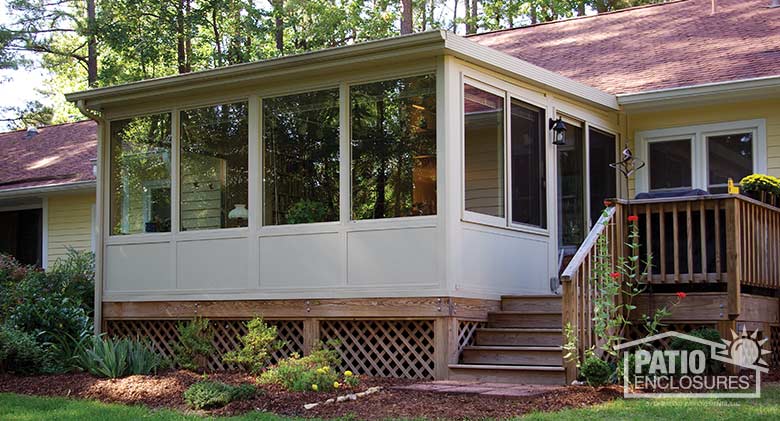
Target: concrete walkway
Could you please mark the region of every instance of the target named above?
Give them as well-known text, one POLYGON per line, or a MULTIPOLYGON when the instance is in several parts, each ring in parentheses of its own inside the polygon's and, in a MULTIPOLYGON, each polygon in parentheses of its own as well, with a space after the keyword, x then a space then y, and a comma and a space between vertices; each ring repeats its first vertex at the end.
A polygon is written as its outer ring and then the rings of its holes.
POLYGON ((392 387, 392 389, 414 391, 442 393, 454 393, 477 394, 495 396, 520 397, 528 397, 537 395, 551 391, 565 386, 545 385, 524 385, 482 382, 468 382, 444 380, 392 387))

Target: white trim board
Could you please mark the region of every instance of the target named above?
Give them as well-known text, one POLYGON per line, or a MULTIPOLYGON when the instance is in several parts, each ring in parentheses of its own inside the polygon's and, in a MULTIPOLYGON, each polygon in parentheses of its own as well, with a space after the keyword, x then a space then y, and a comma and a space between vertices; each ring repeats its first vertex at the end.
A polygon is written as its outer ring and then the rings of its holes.
MULTIPOLYGON (((692 188, 706 190, 708 189, 706 137, 714 135, 733 133, 744 131, 753 131, 755 135, 753 141, 753 173, 765 173, 767 169, 767 136, 765 119, 756 119, 707 124, 675 127, 635 132, 635 146, 637 158, 648 161, 648 144, 654 142, 691 139, 692 173, 692 188)), ((644 192, 649 191, 649 164, 645 171, 638 171, 636 175, 636 192, 644 192)))

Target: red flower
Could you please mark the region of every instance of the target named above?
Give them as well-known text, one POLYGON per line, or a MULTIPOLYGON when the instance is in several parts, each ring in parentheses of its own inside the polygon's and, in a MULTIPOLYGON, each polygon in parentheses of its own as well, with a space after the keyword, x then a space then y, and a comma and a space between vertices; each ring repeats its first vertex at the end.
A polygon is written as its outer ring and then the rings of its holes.
POLYGON ((614 279, 621 277, 621 274, 617 272, 611 272, 609 276, 614 279))
POLYGON ((684 292, 677 292, 676 295, 677 295, 679 299, 683 299, 686 298, 687 294, 684 292))
POLYGON ((628 216, 628 218, 627 218, 629 222, 637 222, 639 219, 639 217, 635 215, 630 215, 632 216, 628 216))
POLYGON ((604 206, 607 207, 611 207, 613 206, 613 202, 609 200, 604 200, 603 203, 604 206))

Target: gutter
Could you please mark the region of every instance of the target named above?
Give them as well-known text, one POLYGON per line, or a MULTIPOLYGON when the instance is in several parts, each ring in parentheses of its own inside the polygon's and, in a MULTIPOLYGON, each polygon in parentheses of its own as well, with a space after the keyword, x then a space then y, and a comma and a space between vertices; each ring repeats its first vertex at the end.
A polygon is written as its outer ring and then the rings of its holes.
POLYGON ((96 180, 91 180, 89 181, 85 181, 69 183, 57 184, 42 186, 35 186, 0 190, 0 198, 38 195, 59 192, 65 192, 94 190, 96 186, 96 180))

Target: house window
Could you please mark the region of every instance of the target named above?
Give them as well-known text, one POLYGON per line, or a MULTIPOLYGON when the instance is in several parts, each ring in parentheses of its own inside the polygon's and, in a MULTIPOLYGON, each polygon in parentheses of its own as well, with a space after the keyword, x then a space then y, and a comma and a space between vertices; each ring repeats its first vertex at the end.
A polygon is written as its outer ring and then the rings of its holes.
POLYGON ((357 220, 428 215, 436 214, 436 83, 433 74, 350 86, 350 120, 352 179, 352 219, 357 220))
POLYGON ((510 116, 512 200, 512 222, 536 226, 543 228, 547 227, 546 206, 546 142, 544 122, 545 110, 512 98, 510 116))
POLYGON ((739 133, 706 136, 706 140, 708 163, 708 190, 712 193, 726 193, 729 179, 730 177, 736 184, 744 177, 753 173, 753 132, 743 132, 739 133))
POLYGON ((680 140, 668 140, 655 142, 651 142, 648 147, 648 163, 650 175, 650 189, 654 190, 684 188, 688 188, 692 186, 692 166, 691 143, 687 138, 680 140))
POLYGON ((339 89, 332 89, 295 95, 263 99, 264 187, 264 211, 263 224, 268 225, 294 224, 333 221, 339 220, 339 89))
POLYGON ((505 218, 504 145, 504 98, 473 86, 464 84, 464 130, 465 152, 465 211, 501 218, 505 218))
POLYGON ((617 145, 616 136, 593 128, 589 128, 589 169, 589 178, 590 210, 591 225, 595 224, 601 216, 604 207, 603 203, 605 199, 617 198, 617 171, 609 165, 617 161, 615 156, 617 145))
POLYGON ((170 186, 171 180, 170 162, 171 154, 171 117, 168 113, 114 121, 110 122, 110 234, 119 235, 149 232, 170 232, 170 186))
MULTIPOLYGON (((181 124, 180 223, 182 231, 225 228, 246 226, 248 221, 245 210, 248 204, 248 137, 247 102, 212 106, 181 111, 180 116, 181 124)), ((158 200, 155 198, 154 205, 159 207, 158 200)))

